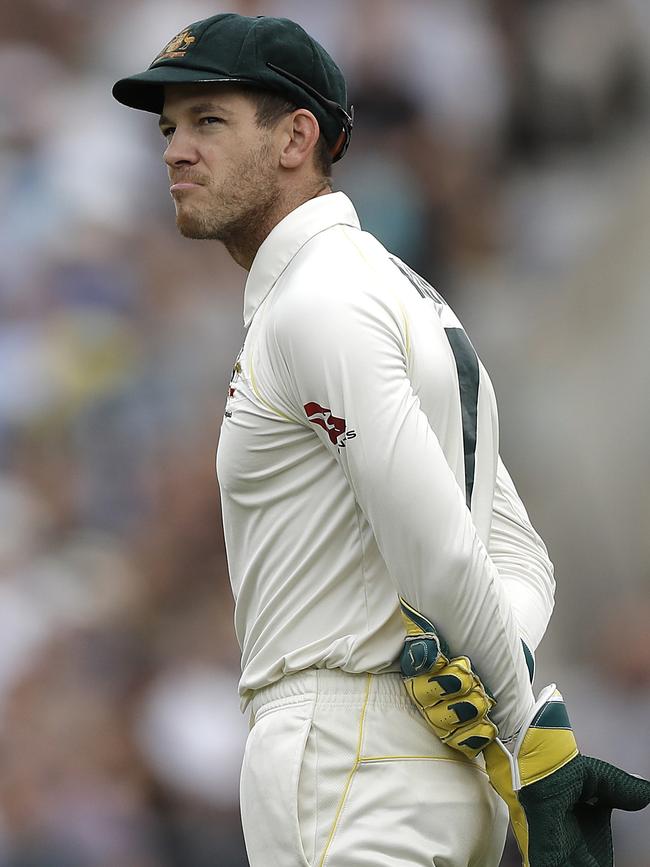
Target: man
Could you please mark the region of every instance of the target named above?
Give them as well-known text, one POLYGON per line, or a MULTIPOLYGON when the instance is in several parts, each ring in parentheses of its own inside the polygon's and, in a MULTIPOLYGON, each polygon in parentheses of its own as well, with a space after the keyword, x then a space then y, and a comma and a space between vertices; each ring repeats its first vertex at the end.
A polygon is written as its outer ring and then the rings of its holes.
MULTIPOLYGON (((327 52, 295 23, 282 19, 218 15, 191 25, 168 43, 146 72, 118 81, 112 92, 124 104, 159 114, 178 227, 186 237, 219 240, 248 272, 244 298, 245 343, 233 369, 217 457, 230 574, 236 602, 236 628, 242 651, 241 695, 252 721, 242 774, 242 820, 252 867, 398 865, 497 866, 503 846, 507 811, 489 781, 507 801, 525 863, 535 866, 612 863, 593 859, 608 844, 610 803, 597 785, 586 794, 586 779, 599 783, 598 772, 577 751, 559 695, 550 687, 536 702, 531 689, 532 657, 551 616, 553 584, 551 564, 498 455, 497 413, 493 388, 458 320, 436 291, 361 229, 352 204, 343 193, 331 193, 330 168, 347 150, 353 125, 343 75, 327 52), (567 832, 549 805, 549 784, 571 825, 567 832), (587 827, 572 809, 589 799, 587 827), (549 825, 559 842, 548 848, 549 825)), ((625 802, 635 809, 650 801, 650 786, 625 802)))

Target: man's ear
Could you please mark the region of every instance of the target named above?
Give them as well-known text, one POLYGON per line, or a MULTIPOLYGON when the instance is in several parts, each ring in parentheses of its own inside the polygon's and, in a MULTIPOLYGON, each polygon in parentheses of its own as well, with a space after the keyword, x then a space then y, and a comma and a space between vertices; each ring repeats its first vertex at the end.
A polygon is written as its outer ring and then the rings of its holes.
POLYGON ((285 144, 280 155, 280 165, 287 169, 296 169, 308 161, 319 138, 320 130, 316 117, 307 109, 299 108, 285 119, 285 125, 284 132, 286 133, 285 144))

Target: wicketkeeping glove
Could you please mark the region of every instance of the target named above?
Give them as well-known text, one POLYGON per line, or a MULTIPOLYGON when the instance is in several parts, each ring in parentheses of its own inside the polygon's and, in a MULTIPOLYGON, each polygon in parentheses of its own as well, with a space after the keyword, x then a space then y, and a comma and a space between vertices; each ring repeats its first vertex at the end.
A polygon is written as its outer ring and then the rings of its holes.
POLYGON ((400 599, 402 616, 407 633, 400 659, 401 670, 407 692, 435 733, 443 742, 473 759, 497 736, 497 728, 487 716, 496 702, 486 691, 467 657, 449 658, 449 652, 432 623, 404 600, 400 599))
POLYGON ((630 774, 606 762, 582 755, 578 749, 562 697, 553 683, 544 689, 510 749, 497 740, 484 750, 486 766, 492 785, 508 805, 512 827, 522 855, 524 867, 613 867, 613 849, 611 825, 611 809, 638 810, 650 804, 650 782, 630 774))
POLYGON ((433 624, 404 600, 400 599, 402 614, 407 631, 400 662, 406 688, 413 701, 443 742, 472 758, 483 751, 487 770, 492 785, 508 806, 512 827, 522 855, 523 867, 613 867, 611 813, 613 809, 638 810, 650 804, 650 782, 626 772, 606 762, 583 755, 579 752, 562 696, 553 684, 544 689, 513 743, 506 746, 497 739, 497 728, 487 716, 496 703, 485 689, 467 657, 450 658, 447 647, 433 624))

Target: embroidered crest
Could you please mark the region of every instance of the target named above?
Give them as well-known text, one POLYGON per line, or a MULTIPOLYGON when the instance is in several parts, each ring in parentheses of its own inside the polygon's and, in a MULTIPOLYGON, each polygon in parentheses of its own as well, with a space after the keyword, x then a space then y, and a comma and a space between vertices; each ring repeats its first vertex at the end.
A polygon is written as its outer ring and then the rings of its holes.
POLYGON ((154 63, 164 60, 180 58, 184 57, 187 51, 192 45, 196 41, 195 37, 191 35, 190 30, 186 28, 171 40, 166 45, 153 62, 154 63))

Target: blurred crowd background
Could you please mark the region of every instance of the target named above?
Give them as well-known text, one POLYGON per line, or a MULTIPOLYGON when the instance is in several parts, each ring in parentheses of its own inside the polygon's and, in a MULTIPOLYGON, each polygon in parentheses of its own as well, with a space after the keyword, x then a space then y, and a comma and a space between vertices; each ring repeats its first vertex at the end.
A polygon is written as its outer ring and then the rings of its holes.
MULTIPOLYGON (((502 454, 557 567, 557 612, 539 654, 538 686, 553 678, 563 687, 583 749, 650 776, 650 475, 649 468, 650 222, 650 6, 646 0, 276 0, 213 2, 192 0, 0 0, 0 759, 0 867, 244 867, 236 780, 247 727, 237 700, 238 661, 213 462, 230 370, 243 336, 241 305, 245 275, 216 244, 178 238, 155 117, 122 108, 109 95, 115 79, 143 69, 181 27, 220 11, 289 16, 329 48, 348 76, 357 121, 350 152, 335 169, 335 186, 353 197, 365 225, 437 287, 458 312, 494 381, 500 403, 502 454)), ((618 817, 618 867, 650 866, 648 816, 618 817)), ((509 848, 502 865, 519 863, 509 848)))

